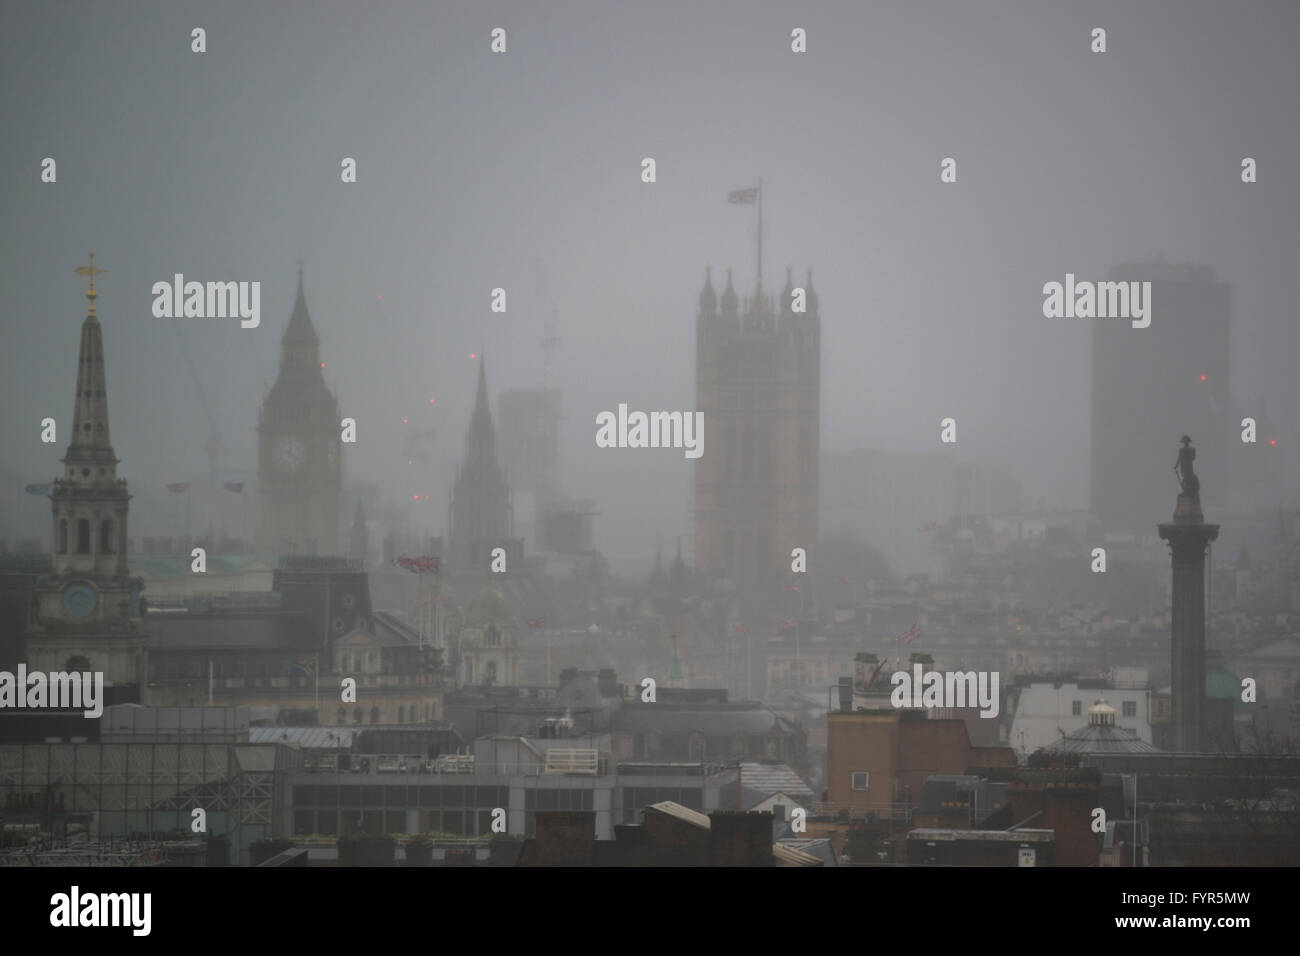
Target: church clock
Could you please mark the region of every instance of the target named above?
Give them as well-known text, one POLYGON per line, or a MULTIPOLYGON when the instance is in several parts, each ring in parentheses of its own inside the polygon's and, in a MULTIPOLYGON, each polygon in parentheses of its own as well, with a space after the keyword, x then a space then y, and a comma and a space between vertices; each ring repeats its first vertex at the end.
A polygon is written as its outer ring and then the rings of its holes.
POLYGON ((87 584, 76 584, 66 587, 63 593, 63 606, 71 616, 81 618, 87 617, 94 611, 97 601, 94 589, 87 584))

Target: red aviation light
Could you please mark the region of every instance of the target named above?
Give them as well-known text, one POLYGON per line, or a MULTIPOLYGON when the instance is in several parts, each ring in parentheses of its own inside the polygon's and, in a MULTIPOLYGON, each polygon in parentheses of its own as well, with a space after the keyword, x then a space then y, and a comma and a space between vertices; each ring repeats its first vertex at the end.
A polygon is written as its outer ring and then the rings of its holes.
POLYGON ((1207 376, 1203 373, 1200 377, 1200 381, 1204 382, 1207 381, 1207 376))

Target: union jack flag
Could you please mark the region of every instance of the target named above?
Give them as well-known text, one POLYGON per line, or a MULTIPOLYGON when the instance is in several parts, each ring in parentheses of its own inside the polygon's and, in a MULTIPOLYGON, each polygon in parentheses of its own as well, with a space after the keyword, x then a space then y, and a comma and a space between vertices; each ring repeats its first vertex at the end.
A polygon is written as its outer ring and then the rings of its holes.
POLYGON ((436 574, 440 572, 440 558, 431 556, 410 557, 403 555, 393 561, 394 565, 405 568, 415 573, 432 573, 436 574))
POLYGON ((921 633, 921 629, 918 623, 902 635, 899 638, 899 643, 904 644, 909 643, 917 637, 921 633))
POLYGON ((753 204, 757 201, 758 193, 758 187, 749 187, 744 189, 734 190, 729 193, 728 202, 735 204, 753 204))

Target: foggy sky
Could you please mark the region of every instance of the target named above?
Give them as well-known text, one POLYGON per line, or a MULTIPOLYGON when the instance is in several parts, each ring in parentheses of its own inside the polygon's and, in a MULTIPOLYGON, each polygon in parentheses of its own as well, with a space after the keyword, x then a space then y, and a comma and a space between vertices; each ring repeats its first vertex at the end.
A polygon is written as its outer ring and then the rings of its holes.
MULTIPOLYGON (((255 478, 257 409, 274 378, 302 255, 308 303, 341 414, 357 419, 359 443, 346 449, 345 478, 375 480, 395 499, 430 493, 412 514, 431 533, 444 534, 451 469, 460 458, 475 386, 472 352, 486 351, 493 403, 502 389, 541 384, 544 296, 554 302, 562 344, 553 358, 566 409, 559 469, 565 490, 598 499, 597 546, 626 561, 682 534, 689 553, 692 464, 677 450, 597 450, 594 415, 604 409, 694 409, 694 318, 707 262, 719 293, 731 266, 740 296, 754 288, 754 208, 726 204, 727 192, 765 180, 765 290, 779 294, 787 266, 813 270, 823 324, 822 448, 939 451, 939 419, 958 418, 958 458, 1006 459, 1033 499, 1054 508, 1087 506, 1091 321, 1044 319, 1041 286, 1066 275, 1102 280, 1114 263, 1152 257, 1209 264, 1232 288, 1232 394, 1243 406, 1264 399, 1288 442, 1300 447, 1297 296, 1300 13, 1293 2, 933 3, 438 3, 5 3, 0 9, 0 274, 6 372, 0 379, 0 468, 24 481, 50 481, 67 446, 85 282, 72 271, 96 251, 113 442, 137 502, 206 472, 204 410, 180 350, 183 336, 228 446, 227 478, 255 478), (150 286, 179 272, 196 281, 262 281, 262 326, 242 330, 237 319, 154 319, 150 286), (398 465, 402 418, 436 432, 431 473, 415 476, 398 465), (40 444, 39 421, 59 420, 59 445, 40 444), (1107 28, 1109 52, 1089 53, 1091 27, 1107 28), (1259 183, 1240 183, 1241 157, 1258 159, 1259 183), (489 54, 490 29, 508 30, 508 53, 489 54), (939 161, 956 157, 958 183, 940 185, 939 161), (790 53, 790 29, 807 29, 809 53, 790 53), (342 157, 357 158, 358 184, 340 183, 342 157), (43 157, 58 160, 58 184, 39 182, 43 157), (508 313, 489 312, 493 287, 508 290, 508 313), (192 27, 207 29, 208 53, 190 52, 192 27), (639 181, 644 156, 657 159, 658 183, 639 181)), ((705 455, 719 447, 705 422, 705 455)))

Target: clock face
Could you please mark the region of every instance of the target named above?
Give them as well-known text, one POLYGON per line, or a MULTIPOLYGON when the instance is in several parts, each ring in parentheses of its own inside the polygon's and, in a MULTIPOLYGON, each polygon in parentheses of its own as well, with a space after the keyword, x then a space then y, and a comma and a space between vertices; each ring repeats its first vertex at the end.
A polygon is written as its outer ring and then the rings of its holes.
POLYGON ((295 471, 302 467, 307 457, 307 446, 301 438, 290 436, 279 439, 274 448, 274 457, 277 464, 282 470, 289 472, 295 471))
POLYGON ((88 616, 94 611, 97 601, 95 591, 90 586, 83 584, 75 584, 65 589, 63 593, 63 600, 64 606, 68 613, 74 617, 83 618, 88 616))

